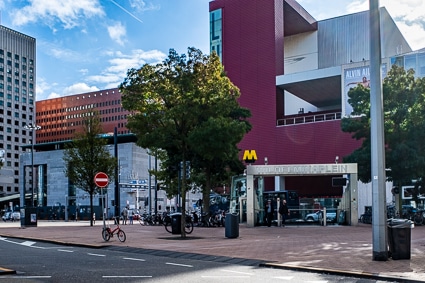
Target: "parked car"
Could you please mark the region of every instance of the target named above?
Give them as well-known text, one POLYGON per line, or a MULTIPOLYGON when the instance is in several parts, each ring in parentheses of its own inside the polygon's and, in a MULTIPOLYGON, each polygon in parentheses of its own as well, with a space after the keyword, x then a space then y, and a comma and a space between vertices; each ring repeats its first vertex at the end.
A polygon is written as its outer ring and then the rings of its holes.
MULTIPOLYGON (((317 222, 321 219, 323 218, 323 210, 321 210, 316 212, 308 214, 305 216, 305 220, 311 222, 317 222)), ((326 220, 329 222, 335 222, 336 220, 336 211, 334 210, 327 210, 326 213, 326 220)))
POLYGON ((16 221, 20 220, 20 213, 18 212, 7 212, 2 216, 2 220, 6 222, 7 221, 16 221))

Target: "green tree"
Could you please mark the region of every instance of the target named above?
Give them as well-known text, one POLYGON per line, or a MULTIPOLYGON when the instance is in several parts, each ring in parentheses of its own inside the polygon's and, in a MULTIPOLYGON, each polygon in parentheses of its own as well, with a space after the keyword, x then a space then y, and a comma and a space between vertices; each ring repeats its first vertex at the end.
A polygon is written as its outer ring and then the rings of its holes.
MULTIPOLYGON (((230 184, 230 176, 242 173, 244 169, 244 165, 239 158, 239 150, 236 145, 241 141, 244 135, 250 128, 249 124, 242 123, 231 116, 221 117, 216 118, 212 117, 208 118, 201 126, 194 129, 189 138, 189 142, 194 153, 193 162, 194 170, 200 178, 198 178, 198 184, 204 184, 203 195, 203 204, 205 212, 209 212, 210 193, 214 187, 221 186, 223 184, 230 184)), ((247 117, 250 113, 241 113, 240 117, 247 117)), ((244 108, 242 111, 246 111, 244 108)))
POLYGON ((90 218, 90 225, 93 226, 93 196, 102 192, 101 188, 97 187, 94 180, 95 175, 99 172, 104 172, 109 176, 113 176, 114 169, 117 163, 116 158, 112 157, 105 147, 107 141, 101 138, 102 130, 98 114, 93 112, 87 112, 83 120, 82 127, 82 131, 76 133, 72 142, 67 145, 64 154, 63 159, 66 165, 65 174, 75 186, 87 192, 90 197, 90 210, 92 214, 90 218))
MULTIPOLYGON (((127 125, 138 138, 138 145, 145 148, 161 151, 161 172, 157 172, 157 177, 165 182, 167 186, 167 193, 176 193, 176 188, 180 187, 182 201, 185 205, 188 182, 185 174, 181 174, 181 184, 177 177, 179 172, 186 172, 186 161, 190 161, 191 167, 200 166, 205 170, 212 169, 217 171, 217 167, 205 167, 206 161, 217 160, 223 161, 220 165, 224 167, 224 160, 228 158, 233 162, 237 151, 237 144, 250 129, 250 125, 246 120, 250 115, 249 111, 240 107, 237 101, 240 95, 238 88, 232 84, 225 74, 218 56, 214 53, 208 56, 203 54, 200 50, 193 48, 188 48, 187 56, 178 54, 171 48, 167 59, 155 66, 146 64, 139 69, 132 69, 128 71, 126 78, 119 88, 122 94, 122 104, 124 108, 132 112, 127 125)), ((180 209, 184 216, 185 210, 184 204, 180 209)), ((182 229, 182 237, 186 236, 184 229, 182 229)), ((182 228, 185 221, 182 216, 182 228)), ((210 175, 217 172, 206 173, 210 175)), ((205 186, 206 191, 209 187, 205 186)))
MULTIPOLYGON (((385 137, 385 159, 388 179, 398 186, 408 183, 413 179, 419 178, 425 174, 425 147, 423 142, 425 126, 425 97, 425 80, 415 78, 413 70, 406 71, 402 68, 394 65, 383 82, 384 133, 385 137)), ((344 158, 344 162, 357 162, 359 167, 359 179, 366 183, 371 181, 370 111, 370 90, 360 85, 348 91, 349 101, 353 108, 352 117, 343 118, 341 123, 342 131, 352 133, 354 138, 362 141, 362 146, 344 158)))

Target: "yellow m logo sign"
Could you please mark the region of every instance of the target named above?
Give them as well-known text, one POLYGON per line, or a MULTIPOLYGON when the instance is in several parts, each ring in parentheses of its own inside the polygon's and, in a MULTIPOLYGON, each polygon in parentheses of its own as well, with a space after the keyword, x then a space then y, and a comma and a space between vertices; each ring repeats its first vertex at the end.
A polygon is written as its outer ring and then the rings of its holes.
POLYGON ((254 150, 246 150, 244 151, 243 160, 247 163, 254 163, 257 159, 256 151, 254 150))

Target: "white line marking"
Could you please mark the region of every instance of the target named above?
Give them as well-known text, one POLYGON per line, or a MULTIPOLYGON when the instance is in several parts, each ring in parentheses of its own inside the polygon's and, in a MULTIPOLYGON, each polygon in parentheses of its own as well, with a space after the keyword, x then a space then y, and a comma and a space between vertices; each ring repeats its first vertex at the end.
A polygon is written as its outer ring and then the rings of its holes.
POLYGON ((105 257, 105 255, 99 254, 88 253, 88 255, 96 256, 101 257, 105 257))
POLYGON ((26 246, 31 246, 35 244, 36 244, 36 242, 30 241, 26 241, 20 244, 26 246))
POLYGON ((151 278, 154 276, 110 276, 104 275, 106 276, 102 276, 102 278, 151 278))
POLYGON ((227 272, 239 274, 250 275, 254 275, 256 274, 244 272, 240 272, 231 270, 222 270, 223 272, 227 272))
POLYGON ((224 278, 228 279, 233 278, 252 278, 249 276, 245 276, 239 275, 241 276, 226 276, 212 275, 210 276, 206 275, 204 276, 200 276, 203 278, 216 278, 216 279, 220 278, 224 278))
POLYGON ((181 266, 184 267, 194 267, 192 265, 188 265, 182 264, 172 263, 166 262, 167 265, 181 266))
POLYGON ((31 279, 46 278, 50 278, 53 276, 4 276, 3 278, 3 275, 0 279, 4 279, 2 278, 9 279, 31 279))
POLYGON ((58 251, 65 252, 72 253, 75 251, 68 250, 58 249, 58 251))
POLYGON ((130 258, 122 258, 125 260, 141 261, 146 261, 144 259, 130 258))
POLYGON ((293 279, 295 277, 291 276, 276 276, 278 277, 273 277, 271 278, 277 279, 288 280, 288 281, 293 279))

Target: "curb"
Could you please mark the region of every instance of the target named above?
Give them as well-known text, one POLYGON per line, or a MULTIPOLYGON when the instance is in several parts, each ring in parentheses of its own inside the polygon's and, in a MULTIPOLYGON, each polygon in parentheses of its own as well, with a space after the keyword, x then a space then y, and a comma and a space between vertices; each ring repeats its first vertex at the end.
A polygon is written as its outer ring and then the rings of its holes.
POLYGON ((327 269, 314 267, 298 266, 285 264, 271 263, 263 263, 258 265, 261 267, 270 268, 285 269, 289 270, 309 272, 329 274, 336 275, 340 275, 360 278, 381 280, 399 282, 419 283, 423 283, 423 281, 418 281, 418 280, 396 277, 388 276, 384 276, 377 273, 360 272, 341 270, 331 269, 327 269))

